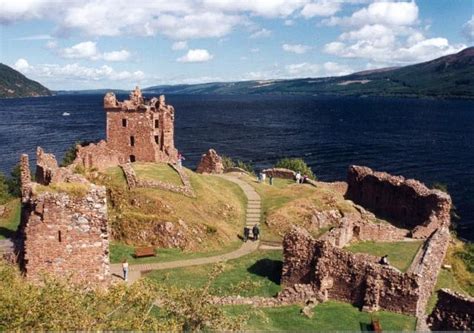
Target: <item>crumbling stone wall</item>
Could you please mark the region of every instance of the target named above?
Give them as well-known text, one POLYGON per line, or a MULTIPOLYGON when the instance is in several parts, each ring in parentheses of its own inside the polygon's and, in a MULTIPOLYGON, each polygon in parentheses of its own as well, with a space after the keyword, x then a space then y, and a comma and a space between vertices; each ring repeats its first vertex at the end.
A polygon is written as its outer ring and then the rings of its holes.
POLYGON ((22 199, 22 224, 20 229, 22 234, 22 257, 21 262, 27 278, 38 282, 45 273, 70 278, 72 282, 104 285, 108 283, 110 278, 109 261, 109 233, 107 219, 106 187, 93 185, 80 175, 73 174, 71 170, 66 168, 58 168, 53 155, 44 153, 39 148, 40 156, 37 173, 42 177, 43 184, 32 182, 28 176, 29 170, 28 157, 23 155, 21 161, 22 199))
POLYGON ((118 102, 114 94, 109 92, 104 98, 104 106, 107 116, 107 144, 108 148, 118 152, 121 160, 129 161, 158 162, 170 162, 175 163, 177 160, 177 151, 174 145, 174 108, 166 103, 163 95, 159 98, 154 98, 147 100, 143 97, 138 87, 130 94, 130 99, 122 102, 118 102))
POLYGON ((369 168, 358 166, 350 166, 347 177, 348 187, 346 198, 351 200, 375 213, 387 218, 391 219, 394 224, 403 228, 412 229, 412 237, 417 238, 426 238, 439 227, 450 223, 451 197, 445 193, 437 190, 430 190, 424 184, 412 179, 406 179, 401 176, 393 176, 387 173, 381 172, 376 172, 369 168))
POLYGON ((457 293, 448 289, 442 289, 438 291, 438 300, 434 310, 428 319, 428 323, 433 331, 473 331, 474 329, 473 321, 474 317, 474 298, 457 293))
POLYGON ((288 179, 295 179, 296 172, 292 170, 283 168, 269 168, 262 171, 269 177, 288 179))
POLYGON ((325 240, 315 240, 304 230, 296 228, 284 237, 284 261, 281 281, 285 289, 296 284, 309 284, 317 293, 325 295, 329 299, 334 299, 351 303, 361 307, 368 311, 373 311, 381 309, 408 314, 415 315, 419 298, 419 283, 414 274, 404 274, 392 267, 378 264, 379 258, 365 254, 354 254, 334 246, 325 240))
POLYGON ((37 147, 36 156, 37 157, 36 176, 35 178, 37 183, 44 185, 48 185, 52 180, 56 172, 59 168, 55 156, 52 154, 45 153, 41 147, 37 147))
POLYGON ((214 149, 209 149, 208 152, 202 155, 201 160, 197 168, 197 173, 221 174, 224 172, 224 168, 222 158, 217 153, 214 149))
POLYGON ((121 154, 114 150, 109 148, 106 141, 102 140, 96 144, 92 143, 84 147, 79 144, 76 148, 76 158, 73 163, 75 166, 79 166, 85 169, 89 169, 89 170, 94 168, 98 171, 103 171, 110 167, 116 166, 126 162, 125 157, 121 154))

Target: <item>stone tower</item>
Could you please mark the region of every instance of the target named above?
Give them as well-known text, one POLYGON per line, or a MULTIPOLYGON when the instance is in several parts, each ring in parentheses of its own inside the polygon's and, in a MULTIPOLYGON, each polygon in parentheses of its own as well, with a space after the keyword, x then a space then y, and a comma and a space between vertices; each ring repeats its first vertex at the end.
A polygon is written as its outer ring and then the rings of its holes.
POLYGON ((164 96, 155 97, 150 100, 145 99, 142 95, 141 90, 137 87, 130 95, 130 99, 122 102, 117 101, 116 96, 110 92, 105 95, 104 100, 104 108, 107 116, 107 146, 121 155, 121 159, 132 162, 138 161, 147 162, 168 162, 175 163, 177 160, 177 151, 174 145, 174 108, 170 105, 166 105, 164 96))

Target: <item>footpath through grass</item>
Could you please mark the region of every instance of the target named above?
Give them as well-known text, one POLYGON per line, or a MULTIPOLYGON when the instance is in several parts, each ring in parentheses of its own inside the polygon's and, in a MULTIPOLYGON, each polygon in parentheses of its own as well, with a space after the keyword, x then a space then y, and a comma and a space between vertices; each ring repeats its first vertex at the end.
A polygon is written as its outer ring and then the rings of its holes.
POLYGON ((277 331, 370 331, 371 317, 379 320, 384 331, 411 331, 415 330, 416 320, 414 317, 388 312, 382 311, 370 314, 371 313, 362 312, 357 308, 349 304, 333 301, 329 301, 318 305, 314 310, 314 314, 313 318, 308 318, 300 314, 301 307, 297 306, 288 306, 272 308, 264 308, 256 309, 249 306, 229 306, 225 309, 227 314, 231 316, 244 314, 248 316, 248 320, 244 330, 277 331))
MULTIPOLYGON (((281 251, 258 251, 246 256, 217 265, 223 265, 223 272, 212 282, 211 289, 211 293, 218 295, 264 296, 270 297, 276 295, 280 290, 280 280, 282 264, 282 255, 281 251)), ((146 276, 148 278, 167 285, 173 285, 179 287, 189 286, 199 288, 204 286, 208 281, 209 275, 216 265, 203 265, 201 266, 196 266, 165 270, 153 271, 146 276)))
POLYGON ((352 244, 344 248, 355 253, 365 253, 380 257, 388 254, 388 259, 391 265, 404 272, 408 269, 420 247, 423 243, 422 241, 392 242, 382 242, 366 241, 352 244))
POLYGON ((0 239, 5 239, 13 237, 17 230, 20 223, 21 211, 21 206, 20 199, 14 199, 5 204, 6 210, 4 216, 0 218, 0 239))
POLYGON ((137 264, 156 263, 198 258, 207 257, 223 254, 236 250, 242 245, 242 241, 238 240, 230 243, 218 250, 202 251, 193 252, 189 251, 184 251, 178 248, 156 248, 155 251, 156 257, 134 258, 135 247, 117 242, 112 241, 110 245, 110 259, 111 263, 119 263, 126 259, 131 264, 137 264))

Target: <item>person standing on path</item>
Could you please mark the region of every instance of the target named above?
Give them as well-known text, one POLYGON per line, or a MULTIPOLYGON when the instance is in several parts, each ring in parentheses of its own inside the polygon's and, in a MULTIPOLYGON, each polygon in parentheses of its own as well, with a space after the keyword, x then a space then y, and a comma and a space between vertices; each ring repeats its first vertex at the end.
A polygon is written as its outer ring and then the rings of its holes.
POLYGON ((273 185, 273 176, 271 175, 269 175, 269 184, 272 185, 273 185))
POLYGON ((247 242, 248 239, 250 234, 250 230, 247 226, 245 227, 244 228, 244 233, 243 238, 244 242, 247 242))
POLYGON ((184 157, 179 151, 178 153, 177 166, 180 170, 182 167, 182 161, 186 159, 184 157))
POLYGON ((129 264, 128 263, 126 259, 125 260, 124 259, 122 263, 123 277, 124 281, 128 281, 129 264))
POLYGON ((301 173, 298 171, 295 176, 296 183, 298 183, 299 185, 302 175, 301 177, 301 173))
POLYGON ((260 230, 259 229, 258 224, 255 224, 252 229, 253 236, 253 240, 255 241, 259 239, 260 230))

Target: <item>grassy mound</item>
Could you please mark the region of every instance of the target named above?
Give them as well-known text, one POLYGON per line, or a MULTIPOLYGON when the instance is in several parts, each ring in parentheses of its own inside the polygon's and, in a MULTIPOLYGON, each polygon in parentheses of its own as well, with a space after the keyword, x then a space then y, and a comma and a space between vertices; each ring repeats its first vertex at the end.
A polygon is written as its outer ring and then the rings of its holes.
POLYGON ((345 200, 342 194, 330 186, 323 183, 317 187, 312 186, 308 184, 297 184, 291 180, 274 178, 272 186, 267 183, 259 183, 254 178, 247 177, 246 179, 255 189, 261 197, 262 201, 263 222, 262 227, 262 239, 269 241, 281 241, 284 234, 288 232, 292 225, 299 225, 304 227, 315 236, 320 236, 321 230, 316 229, 311 224, 311 217, 315 211, 336 210, 343 212, 357 212, 349 202, 345 200))
MULTIPOLYGON (((119 254, 112 252, 111 256, 115 261, 119 255, 130 256, 133 248, 120 245, 141 246, 154 246, 158 248, 180 248, 184 250, 202 251, 206 252, 224 248, 235 248, 239 241, 237 236, 244 224, 245 216, 246 197, 238 185, 219 177, 197 174, 189 170, 184 170, 189 176, 197 198, 190 198, 181 194, 159 189, 142 188, 128 189, 122 170, 118 166, 109 169, 95 181, 107 186, 109 195, 109 220, 113 238, 115 242, 112 251, 118 250, 119 254)), ((136 163, 133 166, 137 172, 139 177, 173 183, 181 182, 176 172, 166 164, 136 163)))
POLYGON ((365 253, 380 257, 384 255, 388 255, 388 259, 391 265, 397 268, 404 273, 409 268, 416 254, 423 243, 422 241, 396 242, 380 242, 366 241, 352 244, 344 248, 355 253, 365 253))

